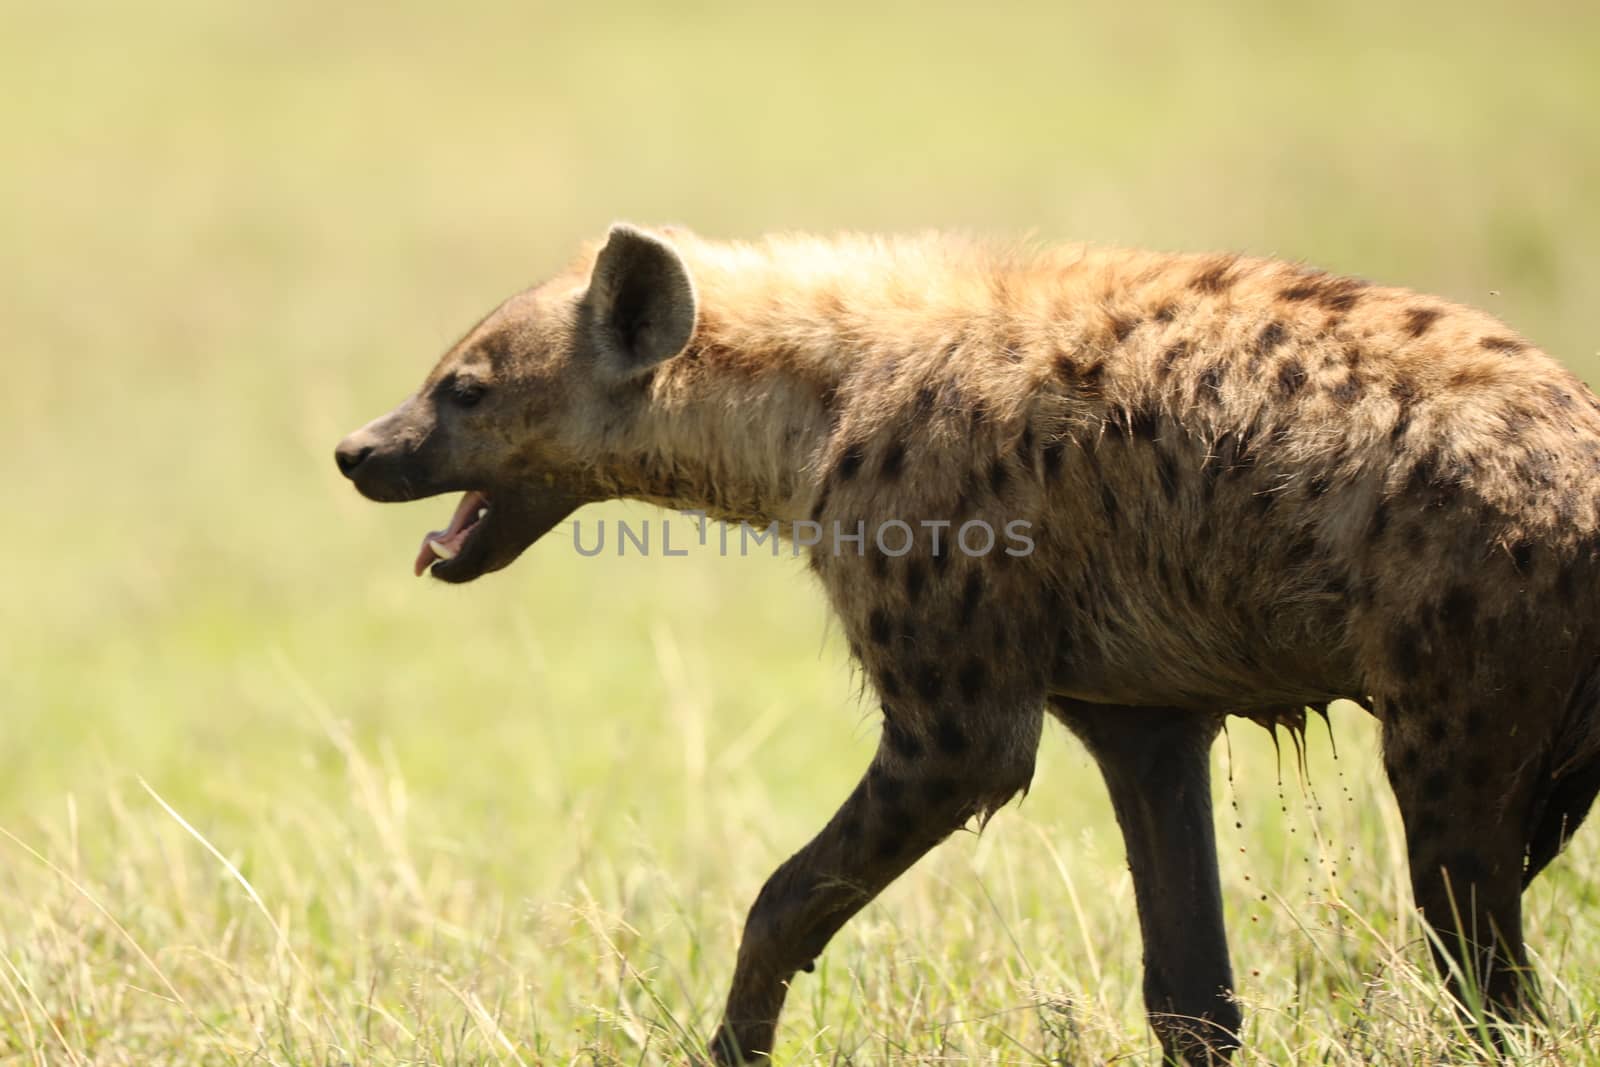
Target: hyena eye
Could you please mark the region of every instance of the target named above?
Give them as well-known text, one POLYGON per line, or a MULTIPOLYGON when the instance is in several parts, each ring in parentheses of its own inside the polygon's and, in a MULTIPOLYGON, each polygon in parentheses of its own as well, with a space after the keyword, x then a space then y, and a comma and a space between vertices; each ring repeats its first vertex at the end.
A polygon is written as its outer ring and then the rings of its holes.
POLYGON ((487 387, 483 383, 469 380, 453 379, 447 387, 446 394, 455 405, 461 408, 471 408, 479 403, 487 391, 487 387))

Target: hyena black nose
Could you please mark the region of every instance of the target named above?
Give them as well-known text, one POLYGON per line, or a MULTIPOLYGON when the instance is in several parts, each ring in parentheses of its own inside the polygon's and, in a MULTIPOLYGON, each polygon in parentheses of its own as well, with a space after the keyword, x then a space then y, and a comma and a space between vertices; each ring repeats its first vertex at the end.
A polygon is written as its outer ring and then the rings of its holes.
POLYGON ((335 457, 338 468, 347 477, 353 477, 357 469, 372 452, 373 446, 348 438, 336 448, 335 457))

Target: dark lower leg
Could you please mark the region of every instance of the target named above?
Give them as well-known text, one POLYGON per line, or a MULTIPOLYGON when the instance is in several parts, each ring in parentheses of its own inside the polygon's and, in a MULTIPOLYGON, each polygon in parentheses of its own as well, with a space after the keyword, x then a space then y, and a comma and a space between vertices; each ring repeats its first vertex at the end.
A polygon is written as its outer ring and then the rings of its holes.
POLYGON ((1054 710, 1085 743, 1101 768, 1124 839, 1135 891, 1144 947, 1146 1007, 1168 1062, 1198 1064, 1224 1063, 1238 1046, 1241 1013, 1231 998, 1233 980, 1224 926, 1211 803, 1209 749, 1222 723, 1221 716, 1174 709, 1107 707, 1072 704, 1054 710))
POLYGON ((1025 764, 990 766, 965 771, 929 759, 915 765, 881 750, 870 771, 819 835, 777 869, 764 885, 747 919, 723 1021, 711 1044, 714 1059, 723 1064, 763 1058, 771 1049, 777 1021, 791 977, 809 966, 843 924, 933 846, 980 811, 990 810, 1027 784, 1033 766, 1030 751, 1025 764))
MULTIPOLYGON (((1477 744, 1470 753, 1427 736, 1408 735, 1403 726, 1391 726, 1384 733, 1385 760, 1405 827, 1414 900, 1434 934, 1431 945, 1438 966, 1463 1004, 1480 1006, 1499 1017, 1513 1017, 1536 1001, 1528 974, 1521 928, 1521 896, 1528 806, 1518 745, 1477 744)), ((1428 723, 1422 708, 1411 717, 1428 723)))

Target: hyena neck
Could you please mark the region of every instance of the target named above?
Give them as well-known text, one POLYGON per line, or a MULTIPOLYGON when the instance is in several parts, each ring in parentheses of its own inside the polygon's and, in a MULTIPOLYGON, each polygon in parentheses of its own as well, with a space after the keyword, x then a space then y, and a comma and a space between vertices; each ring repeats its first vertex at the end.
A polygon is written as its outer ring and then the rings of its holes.
POLYGON ((819 488, 822 467, 854 374, 892 348, 873 280, 896 277, 893 267, 872 254, 883 248, 864 248, 855 256, 837 246, 801 240, 752 246, 715 244, 691 238, 679 243, 696 285, 699 316, 688 349, 656 368, 648 384, 644 411, 630 429, 628 445, 619 451, 617 494, 683 510, 702 510, 714 518, 788 527, 809 515, 819 488))
POLYGON ((636 427, 637 434, 615 465, 618 495, 684 511, 700 511, 714 519, 766 526, 776 521, 787 535, 789 524, 807 515, 814 492, 815 470, 832 432, 838 381, 820 372, 797 351, 731 346, 715 324, 715 314, 705 314, 687 351, 656 370, 648 386, 645 412, 636 427))

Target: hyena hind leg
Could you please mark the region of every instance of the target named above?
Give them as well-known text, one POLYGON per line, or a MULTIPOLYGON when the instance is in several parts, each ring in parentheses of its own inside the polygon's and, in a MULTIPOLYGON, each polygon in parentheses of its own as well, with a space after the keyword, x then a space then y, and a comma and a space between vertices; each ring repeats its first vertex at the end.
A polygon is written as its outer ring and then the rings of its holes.
POLYGON ((1478 1002, 1493 1016, 1515 1019, 1537 1003, 1522 937, 1521 903, 1533 780, 1526 749, 1514 732, 1519 717, 1498 706, 1476 708, 1390 703, 1383 734, 1384 763, 1403 819, 1414 901, 1435 935, 1429 940, 1437 965, 1464 1004, 1478 1002))

